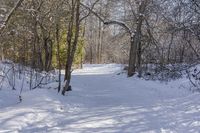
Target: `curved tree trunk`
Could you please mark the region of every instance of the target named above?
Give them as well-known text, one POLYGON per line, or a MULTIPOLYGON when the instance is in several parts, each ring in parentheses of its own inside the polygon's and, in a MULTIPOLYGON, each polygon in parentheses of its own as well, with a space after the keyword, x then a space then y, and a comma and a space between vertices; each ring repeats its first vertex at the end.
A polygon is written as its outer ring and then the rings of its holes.
POLYGON ((71 89, 70 85, 71 77, 71 70, 75 54, 78 42, 80 27, 80 0, 76 0, 72 2, 73 9, 72 12, 71 21, 69 25, 68 32, 67 40, 68 44, 68 52, 66 65, 65 72, 65 85, 62 91, 62 95, 66 95, 65 94, 66 91, 70 91, 71 89), (75 26, 75 31, 74 35, 73 34, 73 27, 75 26), (74 24, 74 19, 75 21, 75 25, 74 24), (74 39, 73 40, 73 35, 74 37, 74 39))

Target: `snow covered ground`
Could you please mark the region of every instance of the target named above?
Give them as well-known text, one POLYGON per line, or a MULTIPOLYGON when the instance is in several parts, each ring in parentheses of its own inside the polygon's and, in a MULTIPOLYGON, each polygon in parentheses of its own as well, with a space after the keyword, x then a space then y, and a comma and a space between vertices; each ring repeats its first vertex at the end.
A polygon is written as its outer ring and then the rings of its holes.
MULTIPOLYGON (((73 91, 68 93, 64 97, 56 93, 56 90, 52 89, 36 89, 32 91, 26 91, 22 93, 22 102, 18 104, 18 98, 19 90, 13 91, 4 87, 0 92, 0 133, 95 133, 93 132, 102 133, 200 133, 200 95, 197 93, 193 93, 184 88, 184 85, 188 84, 188 80, 182 79, 168 83, 161 83, 158 81, 146 81, 135 77, 131 78, 127 78, 125 74, 118 75, 122 68, 121 65, 110 64, 108 65, 85 65, 84 69, 74 71, 72 78, 72 86, 73 91)), ((49 87, 55 88, 55 84, 51 84, 49 87)))

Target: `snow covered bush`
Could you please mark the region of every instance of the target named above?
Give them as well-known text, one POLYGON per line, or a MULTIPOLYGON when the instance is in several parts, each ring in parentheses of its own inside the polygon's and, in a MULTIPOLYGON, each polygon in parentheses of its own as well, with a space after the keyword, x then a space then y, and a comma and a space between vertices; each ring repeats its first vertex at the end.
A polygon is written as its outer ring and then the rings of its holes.
POLYGON ((142 76, 144 79, 151 80, 152 80, 169 81, 177 79, 182 78, 184 73, 183 70, 187 69, 188 66, 184 64, 180 64, 168 65, 162 66, 153 64, 149 64, 145 67, 143 67, 143 71, 142 76))
POLYGON ((44 72, 39 72, 35 70, 30 68, 31 67, 26 67, 19 64, 16 64, 12 62, 8 61, 4 62, 0 62, 0 89, 4 87, 5 88, 10 88, 14 90, 18 89, 17 90, 25 88, 28 89, 34 89, 39 88, 50 83, 55 82, 56 82, 58 76, 57 75, 56 71, 44 72), (6 86, 8 87, 5 87, 6 86))
POLYGON ((200 91, 200 67, 198 64, 197 66, 190 68, 192 69, 187 70, 187 76, 190 81, 192 85, 191 90, 196 91, 200 91))

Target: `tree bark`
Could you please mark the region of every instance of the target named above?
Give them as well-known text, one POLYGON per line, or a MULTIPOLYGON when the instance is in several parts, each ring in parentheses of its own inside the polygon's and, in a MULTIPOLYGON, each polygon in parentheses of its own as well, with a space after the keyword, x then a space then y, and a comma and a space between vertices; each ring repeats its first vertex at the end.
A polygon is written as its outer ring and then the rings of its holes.
MULTIPOLYGON (((142 1, 142 2, 139 8, 139 16, 137 22, 137 26, 135 34, 132 33, 131 38, 131 45, 129 57, 129 61, 128 76, 129 77, 133 76, 136 70, 136 62, 137 56, 138 46, 140 45, 141 41, 141 40, 142 24, 144 19, 144 15, 147 4, 147 0, 146 0, 142 1)), ((139 67, 138 69, 140 69, 139 67)))
MULTIPOLYGON (((80 27, 80 0, 76 0, 76 2, 74 2, 75 3, 73 8, 75 8, 72 11, 71 22, 69 26, 69 30, 68 32, 69 36, 67 37, 68 39, 68 46, 70 46, 70 48, 68 48, 67 63, 66 62, 65 77, 65 85, 62 91, 62 95, 65 95, 65 92, 70 90, 71 73, 72 64, 73 64, 74 57, 76 50, 78 42, 80 27), (75 27, 74 40, 73 38, 73 26, 75 26, 75 27), (75 25, 73 23, 74 19, 75 21, 75 25), (72 41, 73 39, 73 43, 72 41)), ((73 2, 72 2, 72 6, 73 6, 73 2)))

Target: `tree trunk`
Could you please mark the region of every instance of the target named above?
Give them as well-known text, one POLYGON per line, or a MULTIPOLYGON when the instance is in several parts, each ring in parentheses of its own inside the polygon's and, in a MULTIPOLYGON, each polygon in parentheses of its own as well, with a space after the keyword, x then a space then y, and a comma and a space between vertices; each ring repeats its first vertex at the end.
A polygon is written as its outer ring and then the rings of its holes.
MULTIPOLYGON (((137 22, 137 26, 135 34, 132 33, 131 36, 131 46, 129 54, 129 64, 128 73, 128 77, 130 77, 134 75, 136 70, 136 62, 137 56, 138 46, 140 45, 141 41, 141 37, 142 25, 144 18, 144 14, 147 4, 147 0, 146 0, 142 1, 142 2, 139 8, 139 14, 138 14, 139 16, 137 22)), ((140 69, 139 67, 138 69, 140 69)))
POLYGON ((4 46, 1 46, 1 60, 4 61, 4 48, 3 50, 4 46))
POLYGON ((140 42, 138 46, 137 56, 138 54, 137 58, 138 56, 137 63, 138 73, 138 77, 141 77, 142 75, 142 43, 140 42))
MULTIPOLYGON (((79 37, 80 25, 80 0, 76 0, 75 4, 74 5, 74 10, 72 10, 71 22, 69 26, 69 30, 68 33, 69 35, 67 39, 68 39, 68 46, 70 45, 70 49, 68 48, 68 53, 66 66, 65 73, 65 87, 63 88, 62 95, 65 95, 65 92, 70 90, 71 86, 70 88, 71 74, 71 70, 73 61, 77 46, 79 37), (73 22, 75 18, 75 27, 74 40, 73 37, 73 26, 74 26, 73 22), (73 39, 73 44, 72 42, 73 39)), ((73 3, 72 1, 72 5, 73 7, 73 3)))
MULTIPOLYGON (((60 52, 60 47, 59 32, 59 22, 57 22, 56 25, 56 36, 57 50, 57 56, 56 54, 57 58, 57 61, 59 73, 58 78, 58 92, 60 92, 61 88, 61 67, 60 52)), ((59 21, 58 19, 57 21, 59 21)))
POLYGON ((134 75, 135 71, 135 67, 136 53, 134 40, 134 36, 131 36, 131 46, 129 54, 129 62, 128 73, 128 77, 130 77, 134 75))
POLYGON ((97 53, 97 63, 100 64, 101 62, 100 58, 101 60, 101 51, 102 39, 101 41, 102 37, 101 38, 102 34, 102 27, 101 23, 103 23, 99 20, 98 34, 98 40, 97 53))

